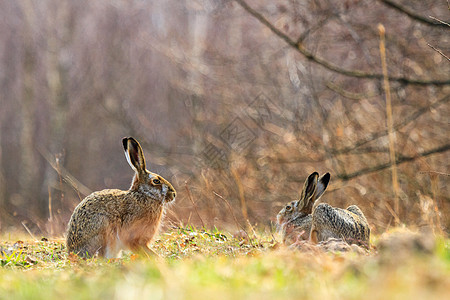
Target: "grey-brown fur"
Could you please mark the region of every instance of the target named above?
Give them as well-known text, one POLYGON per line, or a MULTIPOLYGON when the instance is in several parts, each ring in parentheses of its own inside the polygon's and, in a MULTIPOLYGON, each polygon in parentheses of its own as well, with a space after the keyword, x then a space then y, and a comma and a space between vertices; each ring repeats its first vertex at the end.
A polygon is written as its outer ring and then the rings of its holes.
POLYGON ((148 171, 145 166, 145 159, 139 143, 134 138, 123 138, 123 144, 127 160, 136 173, 133 179, 130 189, 126 191, 115 189, 109 189, 95 192, 86 197, 75 209, 69 222, 66 239, 66 243, 69 253, 74 253, 84 257, 89 257, 96 254, 108 257, 117 257, 121 250, 125 249, 148 254, 154 254, 148 246, 157 232, 163 216, 165 205, 175 199, 176 193, 172 185, 159 175, 148 171))
POLYGON ((347 209, 335 208, 325 203, 322 203, 317 206, 312 215, 311 241, 316 242, 325 241, 331 238, 340 238, 351 244, 356 244, 368 248, 370 244, 370 229, 367 221, 361 210, 355 205, 350 205, 347 209))
POLYGON ((314 204, 324 192, 328 185, 330 178, 329 172, 319 178, 318 172, 314 172, 306 179, 300 200, 288 203, 278 214, 277 219, 283 238, 283 243, 290 244, 299 240, 305 240, 309 239, 316 243, 333 238, 343 239, 350 244, 357 244, 368 248, 370 240, 370 229, 367 221, 362 211, 355 205, 350 206, 346 209, 336 208, 324 203, 320 204, 313 210, 314 204))

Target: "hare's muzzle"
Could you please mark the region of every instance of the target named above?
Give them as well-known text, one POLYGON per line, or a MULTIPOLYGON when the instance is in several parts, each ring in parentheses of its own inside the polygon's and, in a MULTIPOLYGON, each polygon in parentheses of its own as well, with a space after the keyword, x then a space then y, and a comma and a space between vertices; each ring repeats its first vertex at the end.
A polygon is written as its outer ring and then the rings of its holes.
POLYGON ((174 188, 172 186, 168 186, 168 190, 166 194, 165 201, 168 202, 174 201, 176 196, 176 192, 174 188))

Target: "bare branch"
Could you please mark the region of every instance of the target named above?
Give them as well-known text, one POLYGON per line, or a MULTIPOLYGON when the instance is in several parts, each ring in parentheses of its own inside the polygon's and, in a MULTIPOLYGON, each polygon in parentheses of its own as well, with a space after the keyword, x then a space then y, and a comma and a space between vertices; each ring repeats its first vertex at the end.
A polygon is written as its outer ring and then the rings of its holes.
POLYGON ((377 94, 372 92, 372 93, 365 94, 367 93, 353 93, 345 90, 336 84, 330 81, 326 83, 326 87, 344 97, 348 99, 355 100, 360 100, 370 98, 377 96, 377 94))
MULTIPOLYGON (((450 150, 450 144, 446 144, 436 148, 420 153, 414 156, 404 156, 399 154, 395 162, 398 165, 407 162, 413 161, 419 158, 428 156, 434 154, 438 153, 442 153, 450 150)), ((379 165, 362 169, 349 174, 337 174, 336 177, 344 181, 349 180, 353 178, 383 170, 391 167, 392 165, 391 162, 379 165)))
MULTIPOLYGON (((320 65, 329 70, 346 76, 358 78, 374 79, 379 80, 383 79, 383 74, 373 73, 369 73, 358 70, 350 70, 342 68, 326 60, 315 55, 304 47, 302 43, 298 43, 279 30, 257 11, 252 8, 243 0, 235 0, 242 8, 254 17, 261 23, 272 31, 276 35, 283 40, 289 45, 308 59, 320 65)), ((420 85, 450 85, 450 80, 428 80, 416 79, 405 77, 391 76, 389 80, 405 84, 420 85)))
POLYGON ((394 9, 403 14, 404 14, 413 19, 424 24, 432 26, 437 26, 441 27, 446 25, 439 22, 440 23, 433 22, 428 19, 428 18, 421 16, 417 14, 413 11, 390 0, 378 0, 387 6, 394 9))

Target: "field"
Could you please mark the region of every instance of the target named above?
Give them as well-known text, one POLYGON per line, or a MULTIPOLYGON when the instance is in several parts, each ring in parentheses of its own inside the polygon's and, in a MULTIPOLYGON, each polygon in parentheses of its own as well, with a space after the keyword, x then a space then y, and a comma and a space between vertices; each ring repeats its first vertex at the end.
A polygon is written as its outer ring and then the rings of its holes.
POLYGON ((126 252, 122 258, 109 261, 97 258, 86 260, 67 255, 63 241, 43 238, 39 241, 18 240, 6 235, 0 242, 1 255, 0 280, 0 299, 81 299, 85 298, 106 299, 219 299, 363 299, 443 299, 447 297, 450 284, 450 239, 413 233, 405 229, 396 229, 379 236, 372 237, 372 246, 369 252, 357 253, 353 251, 345 252, 323 251, 313 246, 301 251, 283 246, 276 242, 277 237, 266 233, 255 233, 250 240, 245 233, 232 235, 226 232, 197 230, 191 227, 171 229, 161 234, 154 244, 154 248, 161 258, 142 258, 126 252))
MULTIPOLYGON (((159 1, 15 0, 0 3, 0 299, 210 299, 450 299, 450 141, 449 137, 450 93, 450 0, 349 0, 343 1, 313 0, 159 1), (107 260, 95 257, 86 261, 66 252, 63 235, 76 206, 92 192, 109 189, 148 191, 149 185, 132 184, 137 165, 130 164, 129 145, 122 138, 133 137, 142 145, 147 170, 166 179, 176 190, 176 200, 167 205, 163 229, 152 245, 157 257, 142 257, 126 252, 121 259, 107 260), (366 216, 372 233, 370 250, 347 246, 334 241, 317 246, 302 242, 290 247, 280 243, 281 239, 273 228, 279 212, 291 201, 300 199, 306 178, 314 172, 332 175, 321 202, 343 209, 356 204, 366 216)), ((163 185, 151 180, 152 188, 166 195, 163 185)), ((140 208, 126 210, 127 215, 145 215, 140 208)), ((133 151, 139 162, 142 168, 141 151, 133 151)))

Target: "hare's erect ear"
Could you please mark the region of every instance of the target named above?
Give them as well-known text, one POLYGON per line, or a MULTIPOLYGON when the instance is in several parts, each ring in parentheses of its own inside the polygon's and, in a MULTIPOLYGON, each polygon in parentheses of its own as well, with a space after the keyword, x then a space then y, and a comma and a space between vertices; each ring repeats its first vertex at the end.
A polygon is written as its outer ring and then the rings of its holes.
POLYGON ((313 173, 309 175, 307 179, 305 181, 303 189, 301 194, 299 206, 299 209, 305 212, 306 213, 311 213, 313 204, 312 198, 314 195, 316 191, 317 186, 317 182, 319 174, 317 172, 313 172, 313 173))
POLYGON ((328 172, 318 179, 318 181, 316 193, 314 197, 314 201, 315 200, 319 199, 326 189, 330 180, 330 175, 328 172))
POLYGON ((126 158, 128 162, 132 168, 136 173, 141 173, 141 172, 146 170, 145 160, 142 149, 139 143, 134 138, 130 137, 128 138, 123 138, 122 142, 123 144, 124 149, 126 158))

